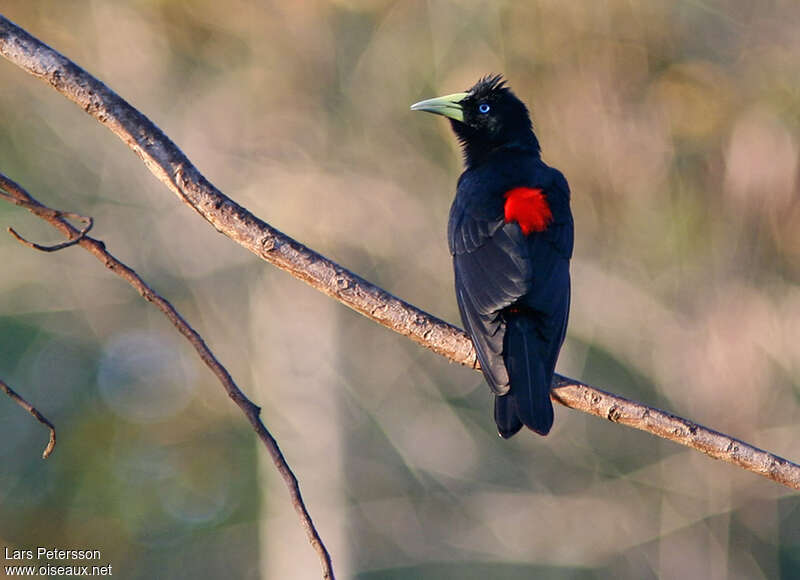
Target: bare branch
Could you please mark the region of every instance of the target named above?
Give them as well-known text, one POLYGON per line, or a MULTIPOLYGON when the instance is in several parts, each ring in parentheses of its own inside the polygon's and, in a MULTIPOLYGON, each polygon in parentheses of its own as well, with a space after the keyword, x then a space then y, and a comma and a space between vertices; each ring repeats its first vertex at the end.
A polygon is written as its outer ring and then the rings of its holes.
MULTIPOLYGON (((93 220, 74 214, 55 210, 40 203, 19 185, 0 172, 0 187, 8 193, 0 194, 0 198, 24 207, 56 228, 71 241, 70 245, 77 244, 92 254, 108 268, 135 288, 145 300, 154 304, 192 345, 203 361, 217 377, 229 396, 243 412, 264 444, 277 469, 283 478, 290 494, 292 502, 310 541, 320 558, 325 578, 333 579, 334 575, 330 556, 313 522, 302 497, 297 479, 284 457, 275 439, 260 418, 260 409, 240 390, 227 370, 218 360, 202 338, 169 302, 149 286, 138 274, 107 251, 103 242, 86 235, 93 220), (76 217, 86 221, 88 225, 81 230, 76 229, 64 217, 76 217)), ((51 445, 55 445, 55 433, 49 422, 34 409, 6 387, 8 394, 40 420, 51 427, 51 445)), ((22 240, 24 244, 42 250, 41 246, 22 240)), ((14 236, 20 239, 16 232, 10 230, 14 236)), ((50 452, 45 449, 45 458, 50 452)), ((0 381, 0 387, 5 385, 0 381)))
MULTIPOLYGON (((477 369, 478 365, 471 341, 463 331, 399 299, 273 228, 224 195, 206 179, 168 137, 148 119, 105 85, 72 62, 0 16, 0 53, 21 68, 48 83, 112 131, 140 156, 151 172, 219 231, 260 257, 378 323, 406 336, 452 361, 477 369)), ((556 375, 553 398, 565 406, 601 416, 679 443, 737 465, 800 491, 800 466, 735 439, 651 407, 615 396, 570 378, 556 375)))
POLYGON ((48 428, 50 433, 49 437, 49 441, 42 454, 42 458, 45 459, 49 457, 53 451, 56 443, 56 433, 54 425, 34 407, 13 390, 7 383, 0 379, 0 390, 2 390, 15 402, 21 407, 27 411, 48 428))
POLYGON ((647 432, 697 450, 710 456, 738 466, 796 490, 800 490, 800 466, 792 462, 740 440, 664 411, 601 390, 572 379, 558 377, 552 395, 553 399, 567 406, 602 418, 647 432))

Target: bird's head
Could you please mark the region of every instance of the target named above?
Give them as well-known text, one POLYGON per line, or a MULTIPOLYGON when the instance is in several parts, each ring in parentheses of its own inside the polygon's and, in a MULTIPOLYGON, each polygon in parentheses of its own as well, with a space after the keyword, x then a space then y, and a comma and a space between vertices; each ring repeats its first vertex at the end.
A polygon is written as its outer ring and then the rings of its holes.
POLYGON ((487 155, 497 148, 507 146, 533 149, 538 155, 539 149, 538 141, 533 131, 529 113, 524 103, 515 96, 500 75, 485 76, 466 92, 448 95, 415 103, 410 109, 430 112, 448 117, 452 127, 463 147, 467 166, 472 166, 478 163, 487 155))

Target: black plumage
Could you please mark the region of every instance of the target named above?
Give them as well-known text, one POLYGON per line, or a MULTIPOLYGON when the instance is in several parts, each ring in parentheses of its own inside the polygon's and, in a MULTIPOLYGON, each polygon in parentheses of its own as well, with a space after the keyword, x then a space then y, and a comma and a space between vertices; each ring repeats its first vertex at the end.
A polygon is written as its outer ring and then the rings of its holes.
POLYGON ((463 147, 466 168, 460 177, 448 224, 448 241, 453 258, 456 296, 462 320, 474 342, 483 373, 495 397, 495 420, 501 437, 509 438, 524 425, 545 436, 553 424, 553 410, 549 395, 556 362, 566 331, 570 299, 569 263, 573 246, 573 220, 569 205, 570 190, 563 174, 541 161, 539 144, 533 130, 527 109, 498 76, 484 78, 465 93, 424 101, 411 108, 447 115, 463 147))

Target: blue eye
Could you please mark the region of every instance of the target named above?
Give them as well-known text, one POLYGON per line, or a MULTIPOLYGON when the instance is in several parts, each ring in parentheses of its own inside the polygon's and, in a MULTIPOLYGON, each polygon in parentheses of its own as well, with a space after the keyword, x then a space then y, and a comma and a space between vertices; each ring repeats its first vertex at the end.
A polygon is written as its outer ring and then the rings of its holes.
POLYGON ((478 111, 483 114, 484 114, 488 113, 490 109, 490 105, 486 103, 481 103, 478 108, 478 111))

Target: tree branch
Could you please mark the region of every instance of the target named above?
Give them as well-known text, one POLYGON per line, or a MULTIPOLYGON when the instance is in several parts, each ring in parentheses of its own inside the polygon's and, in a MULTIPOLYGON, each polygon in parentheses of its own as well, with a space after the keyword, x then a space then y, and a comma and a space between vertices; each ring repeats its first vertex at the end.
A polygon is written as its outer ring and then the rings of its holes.
MULTIPOLYGON (((378 323, 399 333, 457 363, 478 369, 472 342, 463 331, 397 298, 275 229, 223 194, 207 180, 169 138, 148 119, 105 85, 59 53, 48 47, 0 15, 0 54, 27 72, 47 82, 59 92, 77 104, 121 139, 139 155, 149 170, 172 191, 222 233, 260 257, 378 323)), ((800 490, 800 466, 736 439, 651 407, 613 395, 570 378, 556 375, 553 398, 565 406, 600 416, 668 439, 752 471, 796 490, 800 490)))
POLYGON ((34 407, 13 390, 7 383, 0 379, 0 390, 4 391, 9 397, 21 407, 27 411, 48 428, 50 433, 49 437, 49 441, 42 454, 42 459, 47 459, 54 449, 56 442, 56 433, 55 428, 51 422, 34 407))
MULTIPOLYGON (((334 575, 330 556, 314 524, 302 498, 297 479, 285 459, 275 439, 260 418, 260 409, 240 390, 227 370, 218 360, 201 337, 169 302, 149 286, 138 274, 107 251, 103 242, 86 235, 93 222, 91 218, 52 209, 40 203, 19 185, 0 172, 0 187, 5 193, 0 192, 0 198, 27 209, 59 230, 70 241, 56 246, 43 246, 26 241, 9 227, 11 234, 28 247, 48 252, 73 245, 79 245, 97 258, 109 269, 132 285, 145 300, 154 304, 192 345, 203 361, 217 377, 229 396, 242 411, 265 446, 288 489, 293 503, 311 544, 318 553, 323 570, 323 577, 333 580, 334 575), (88 224, 80 231, 67 221, 64 217, 73 217, 88 224)), ((55 432, 50 422, 0 381, 0 386, 15 400, 51 429, 51 443, 45 451, 44 458, 50 453, 55 442, 55 432)))

